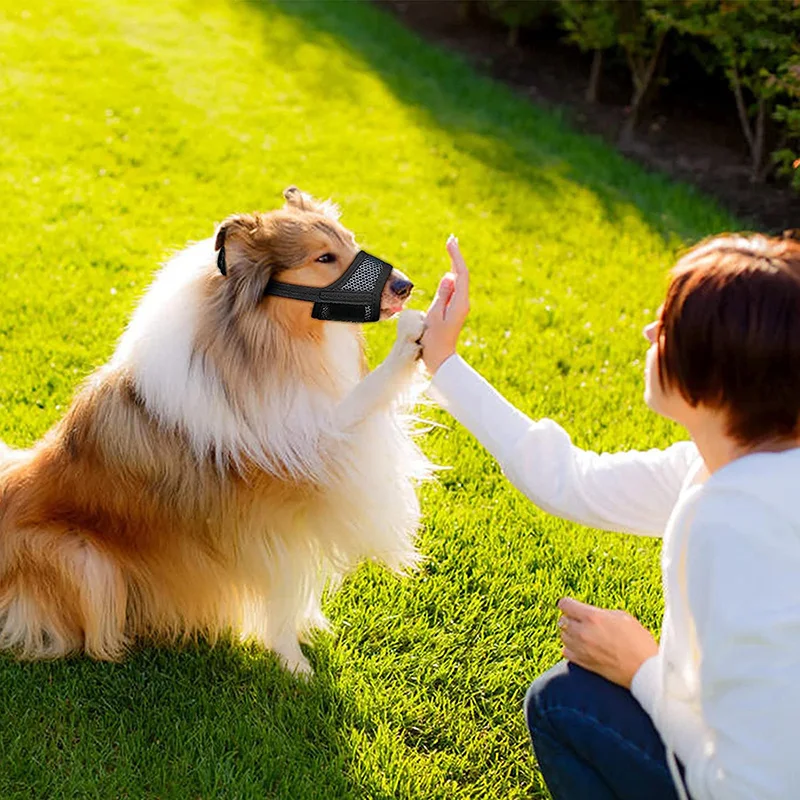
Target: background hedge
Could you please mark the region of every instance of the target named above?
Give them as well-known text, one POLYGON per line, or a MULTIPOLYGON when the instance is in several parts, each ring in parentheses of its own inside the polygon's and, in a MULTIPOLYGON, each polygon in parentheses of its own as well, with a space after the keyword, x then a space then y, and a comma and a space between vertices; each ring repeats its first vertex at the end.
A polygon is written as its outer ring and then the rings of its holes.
POLYGON ((788 0, 461 0, 466 15, 485 14, 507 26, 509 46, 516 46, 520 31, 557 23, 567 41, 593 56, 585 97, 591 102, 596 101, 604 63, 611 59, 625 62, 631 78, 631 95, 626 118, 619 132, 621 145, 633 138, 642 113, 662 86, 674 78, 676 69, 713 73, 730 93, 749 155, 751 181, 762 182, 769 176, 788 182, 800 192, 800 1, 788 0), (672 56, 689 54, 678 61, 672 56))

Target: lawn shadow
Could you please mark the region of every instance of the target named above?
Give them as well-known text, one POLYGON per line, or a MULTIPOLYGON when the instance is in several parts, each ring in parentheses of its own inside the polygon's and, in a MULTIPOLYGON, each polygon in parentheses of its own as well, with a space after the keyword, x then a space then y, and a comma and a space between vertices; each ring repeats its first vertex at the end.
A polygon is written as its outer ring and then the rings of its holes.
POLYGON ((329 643, 321 636, 310 653, 318 672, 309 682, 295 679, 282 669, 273 655, 253 646, 223 641, 212 647, 202 643, 174 649, 142 648, 120 663, 97 663, 85 658, 36 663, 17 662, 6 656, 0 661, 0 796, 7 800, 30 797, 35 786, 37 800, 48 798, 238 798, 273 798, 298 799, 371 798, 390 800, 372 787, 359 786, 350 773, 344 731, 355 729, 370 735, 370 721, 358 718, 353 701, 344 697, 328 662, 329 643))
MULTIPOLYGON (((546 203, 568 193, 571 185, 579 185, 593 192, 608 222, 616 223, 635 214, 666 240, 694 241, 715 230, 736 227, 736 221, 710 197, 700 204, 696 188, 632 164, 600 139, 576 132, 558 112, 541 110, 500 83, 479 75, 462 57, 422 41, 387 12, 367 2, 329 3, 313 0, 300 3, 289 0, 245 0, 250 7, 262 13, 265 38, 270 36, 269 19, 276 12, 294 19, 303 29, 298 40, 336 47, 353 58, 347 67, 356 71, 370 69, 404 105, 418 127, 446 132, 456 149, 495 172, 500 178, 494 187, 467 185, 462 177, 432 176, 430 180, 445 184, 451 181, 465 204, 472 195, 472 188, 502 209, 505 195, 514 197, 513 186, 540 195, 546 203)), ((304 67, 302 49, 282 53, 293 70, 305 70, 305 80, 318 82, 320 95, 343 99, 353 103, 353 135, 358 136, 358 97, 349 85, 347 69, 333 67, 312 75, 304 67)), ((565 226, 580 229, 580 219, 566 218, 565 226)), ((569 198, 558 201, 569 211, 569 198)))

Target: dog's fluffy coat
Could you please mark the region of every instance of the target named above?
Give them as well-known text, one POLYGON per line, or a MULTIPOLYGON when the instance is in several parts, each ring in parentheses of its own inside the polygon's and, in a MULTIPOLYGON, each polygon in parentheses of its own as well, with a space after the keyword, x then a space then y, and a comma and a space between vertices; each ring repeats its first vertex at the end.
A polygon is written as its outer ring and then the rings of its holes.
POLYGON ((430 470, 398 412, 396 399, 414 377, 422 320, 414 311, 400 317, 397 343, 384 363, 367 376, 359 326, 312 320, 308 303, 263 295, 267 281, 280 271, 281 280, 323 286, 342 273, 357 251, 352 235, 338 223, 335 209, 291 188, 285 194, 287 205, 275 212, 234 216, 223 224, 228 276, 217 271, 213 238, 188 248, 165 266, 138 307, 111 360, 84 383, 63 420, 29 451, 0 450, 0 645, 28 658, 56 657, 81 650, 98 659, 118 659, 136 637, 166 641, 197 633, 213 639, 228 630, 274 649, 292 671, 310 669, 297 643, 311 628, 326 626, 320 607, 322 589, 367 557, 401 571, 418 560, 413 540, 420 514, 413 484, 430 470))

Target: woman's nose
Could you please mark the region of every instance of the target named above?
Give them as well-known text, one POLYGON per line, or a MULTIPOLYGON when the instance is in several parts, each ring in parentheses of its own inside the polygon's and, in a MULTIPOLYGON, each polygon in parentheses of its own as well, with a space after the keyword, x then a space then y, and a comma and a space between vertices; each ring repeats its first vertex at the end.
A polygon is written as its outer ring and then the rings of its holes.
POLYGON ((658 322, 654 321, 649 324, 643 329, 643 334, 647 340, 651 343, 655 343, 657 336, 657 330, 658 322))
POLYGON ((405 278, 397 278, 391 282, 390 287, 392 292, 400 298, 403 299, 407 298, 410 294, 413 288, 413 283, 405 278))

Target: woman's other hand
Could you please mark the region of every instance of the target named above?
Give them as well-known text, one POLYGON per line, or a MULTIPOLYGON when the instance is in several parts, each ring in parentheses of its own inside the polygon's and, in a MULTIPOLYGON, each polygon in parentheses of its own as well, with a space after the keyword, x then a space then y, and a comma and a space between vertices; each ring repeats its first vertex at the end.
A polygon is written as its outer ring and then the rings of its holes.
POLYGON ((643 663, 658 652, 658 645, 651 633, 629 614, 623 611, 602 609, 570 598, 562 598, 557 605, 562 614, 558 622, 563 645, 563 654, 568 660, 613 682, 629 689, 634 676, 643 663))
POLYGON ((457 239, 451 235, 447 241, 446 248, 451 260, 452 270, 441 279, 435 298, 427 313, 426 320, 426 328, 421 340, 422 346, 422 358, 429 372, 433 375, 445 360, 455 353, 458 338, 469 311, 469 273, 459 248, 457 239))

